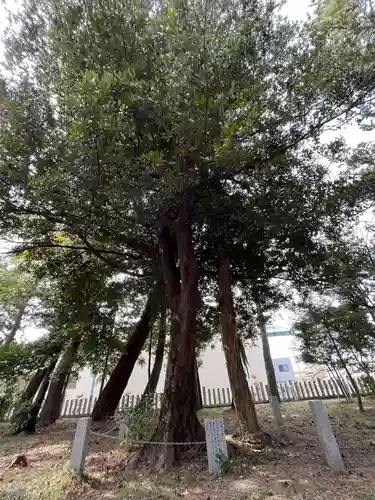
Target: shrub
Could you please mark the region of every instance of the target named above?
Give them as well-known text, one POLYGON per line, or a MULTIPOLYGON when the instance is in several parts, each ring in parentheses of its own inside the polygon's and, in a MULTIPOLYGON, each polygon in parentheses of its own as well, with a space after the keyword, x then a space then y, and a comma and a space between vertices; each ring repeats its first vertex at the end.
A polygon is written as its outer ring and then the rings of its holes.
POLYGON ((22 403, 16 408, 11 417, 10 422, 13 434, 17 434, 24 431, 31 433, 35 433, 39 409, 38 405, 29 401, 22 403))
POLYGON ((126 440, 130 442, 139 440, 143 441, 149 439, 153 428, 152 423, 152 416, 154 409, 154 394, 149 395, 144 397, 138 405, 133 408, 128 408, 119 413, 121 420, 125 421, 127 428, 126 440))

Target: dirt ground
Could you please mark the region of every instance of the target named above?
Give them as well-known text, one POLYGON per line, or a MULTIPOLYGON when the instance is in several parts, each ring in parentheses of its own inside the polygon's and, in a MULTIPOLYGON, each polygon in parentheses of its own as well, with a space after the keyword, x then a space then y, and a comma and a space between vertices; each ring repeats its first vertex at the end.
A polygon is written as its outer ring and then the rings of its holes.
MULTIPOLYGON (((69 470, 69 458, 75 425, 74 421, 62 422, 33 436, 10 437, 6 435, 7 427, 3 425, 0 438, 0 500, 75 500, 124 499, 147 500, 184 498, 188 500, 263 500, 271 497, 276 500, 290 499, 295 500, 375 500, 375 401, 367 400, 365 414, 361 416, 354 403, 328 401, 326 405, 348 472, 340 474, 332 472, 325 464, 307 403, 285 403, 281 406, 286 424, 278 431, 273 424, 268 404, 256 406, 263 429, 272 435, 274 442, 272 447, 260 452, 249 451, 246 447, 240 447, 227 464, 228 472, 218 477, 208 474, 206 456, 195 463, 185 464, 171 473, 147 476, 143 474, 125 474, 124 469, 125 451, 117 442, 91 436, 84 478, 74 477, 69 470), (28 466, 7 468, 17 454, 26 454, 28 466)), ((236 431, 237 423, 234 413, 225 409, 203 410, 202 417, 225 416, 228 436, 236 431)))

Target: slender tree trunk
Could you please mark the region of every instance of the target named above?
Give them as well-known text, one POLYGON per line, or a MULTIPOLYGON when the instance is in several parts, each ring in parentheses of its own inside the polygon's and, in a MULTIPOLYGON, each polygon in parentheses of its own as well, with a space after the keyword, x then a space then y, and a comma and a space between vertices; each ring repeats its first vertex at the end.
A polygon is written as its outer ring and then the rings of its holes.
POLYGON ((375 395, 375 383, 370 371, 366 362, 362 361, 363 357, 363 352, 354 348, 353 347, 352 352, 352 353, 358 364, 358 365, 363 371, 367 377, 371 392, 374 397, 375 395), (359 359, 359 356, 361 356, 361 359, 359 359))
POLYGON ((149 381, 151 377, 152 356, 152 349, 153 331, 153 327, 150 331, 149 337, 148 340, 148 364, 147 368, 148 380, 149 381))
POLYGON ((256 435, 259 440, 261 432, 257 417, 255 407, 247 380, 245 371, 241 357, 237 335, 232 291, 231 276, 231 272, 229 260, 223 249, 219 249, 219 267, 218 271, 219 283, 219 303, 221 315, 222 340, 231 388, 236 407, 241 421, 250 435, 256 435))
POLYGON ((202 409, 203 407, 203 403, 201 391, 201 387, 199 375, 199 371, 196 356, 195 354, 194 359, 194 373, 195 377, 194 382, 195 382, 196 402, 196 410, 198 411, 202 409))
POLYGON ((327 367, 332 379, 333 380, 337 379, 337 382, 342 391, 344 396, 347 401, 349 401, 350 395, 347 391, 345 385, 344 385, 342 380, 333 364, 329 365, 327 363, 327 367))
POLYGON ((28 409, 28 416, 26 420, 23 419, 22 422, 17 421, 17 417, 14 418, 13 424, 18 423, 12 434, 18 434, 23 431, 30 433, 35 433, 39 410, 42 404, 48 389, 50 376, 56 364, 56 360, 51 360, 48 366, 44 369, 37 372, 32 384, 26 389, 29 389, 22 394, 18 403, 18 407, 15 412, 15 415, 23 413, 27 405, 28 409), (42 371, 44 375, 41 381, 39 376, 42 371), (37 386, 37 378, 40 380, 39 386, 37 386))
POLYGON ((107 375, 108 361, 109 357, 110 349, 111 348, 107 347, 106 357, 105 358, 103 371, 101 380, 101 384, 99 390, 99 398, 101 394, 102 394, 105 382, 105 379, 107 375))
POLYGON ((75 360, 80 343, 80 336, 75 336, 70 339, 65 348, 62 352, 51 375, 46 396, 42 404, 39 419, 39 425, 44 426, 50 425, 56 421, 60 415, 61 405, 64 393, 64 389, 66 380, 69 375, 72 366, 75 360))
POLYGON ((262 309, 259 303, 256 304, 257 311, 257 315, 258 323, 261 335, 262 344, 263 350, 263 354, 265 365, 268 384, 269 394, 277 397, 280 403, 280 397, 278 389, 274 367, 271 354, 270 349, 269 341, 266 329, 266 320, 263 313, 262 309))
POLYGON ((147 461, 150 467, 159 469, 171 467, 185 457, 197 452, 197 445, 188 443, 204 441, 204 431, 198 419, 196 412, 196 389, 194 381, 194 365, 196 341, 196 319, 199 302, 198 284, 200 273, 199 267, 194 253, 191 228, 188 219, 187 205, 184 205, 180 212, 178 220, 173 224, 174 228, 175 242, 169 225, 163 225, 160 232, 159 245, 164 276, 167 285, 168 299, 171 311, 171 338, 163 402, 157 427, 150 441, 163 442, 163 445, 145 445, 131 462, 130 466, 136 466, 140 462, 147 461), (175 243, 176 241, 180 276, 175 263, 175 243), (174 446, 167 443, 186 442, 186 446, 174 446))
POLYGON ((352 385, 357 399, 359 411, 363 413, 364 409, 361 395, 358 387, 356 382, 352 376, 349 369, 348 368, 346 363, 342 361, 341 357, 341 362, 346 373, 352 385))
POLYGON ((326 326, 326 329, 332 345, 333 346, 336 353, 353 387, 357 399, 359 411, 363 413, 364 411, 363 403, 359 389, 347 366, 346 362, 345 362, 335 341, 328 328, 326 326))
POLYGON ((52 360, 48 366, 45 371, 44 376, 39 386, 39 387, 34 396, 33 399, 34 404, 39 408, 42 406, 45 397, 48 389, 51 375, 56 365, 56 361, 52 360))
POLYGON ((149 294, 144 311, 134 331, 131 335, 126 344, 126 351, 121 356, 108 381, 98 399, 92 413, 92 421, 101 421, 113 416, 124 392, 136 362, 142 350, 156 317, 158 308, 160 303, 160 297, 163 292, 163 282, 159 280, 153 287, 149 294))
POLYGON ((6 337, 3 343, 3 345, 7 345, 11 344, 14 340, 17 333, 21 325, 22 319, 25 313, 27 306, 29 302, 30 298, 29 298, 23 302, 18 310, 12 326, 11 330, 6 337))
POLYGON ((43 369, 37 370, 32 376, 20 397, 17 405, 18 407, 15 413, 22 410, 26 405, 30 405, 28 421, 22 423, 14 433, 17 434, 24 430, 30 433, 35 433, 36 431, 37 416, 41 405, 45 397, 48 388, 50 375, 56 363, 56 360, 51 360, 48 366, 43 369))
POLYGON ((48 368, 46 367, 42 369, 39 369, 33 373, 31 377, 27 383, 22 393, 20 398, 20 402, 23 402, 32 400, 37 392, 39 387, 47 372, 48 368))
POLYGON ((144 399, 148 396, 155 393, 160 376, 161 371, 163 362, 165 345, 166 333, 166 311, 165 306, 161 309, 159 324, 158 341, 155 354, 155 358, 152 370, 145 389, 141 399, 141 404, 144 399))
POLYGON ((367 366, 366 363, 360 362, 359 365, 362 369, 366 375, 370 389, 373 397, 374 395, 375 397, 375 383, 370 371, 367 366))

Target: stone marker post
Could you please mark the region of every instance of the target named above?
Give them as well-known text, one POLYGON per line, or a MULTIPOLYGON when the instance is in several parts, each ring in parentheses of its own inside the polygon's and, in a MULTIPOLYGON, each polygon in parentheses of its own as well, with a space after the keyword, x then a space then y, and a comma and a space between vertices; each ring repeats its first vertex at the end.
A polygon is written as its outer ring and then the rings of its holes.
POLYGON ((127 426, 125 420, 120 420, 119 425, 119 438, 126 440, 127 436, 127 426))
POLYGON ((222 419, 205 419, 204 422, 206 437, 207 448, 208 466, 210 473, 220 473, 220 457, 227 460, 228 456, 227 444, 225 439, 224 424, 224 420, 222 419))
POLYGON ((274 396, 270 395, 270 398, 269 396, 272 411, 276 425, 279 427, 283 425, 283 420, 281 412, 279 400, 277 396, 274 396))
POLYGON ((320 442, 324 452, 328 464, 334 471, 345 471, 344 463, 336 440, 327 414, 323 402, 319 399, 314 401, 309 401, 310 406, 320 442))
POLYGON ((72 448, 71 461, 71 467, 76 474, 82 474, 84 470, 85 461, 88 449, 88 443, 91 421, 91 417, 81 418, 78 421, 72 448))
POLYGON ((122 445, 125 452, 129 451, 130 447, 129 440, 129 435, 128 428, 127 424, 125 420, 121 420, 119 424, 119 438, 123 440, 123 441, 122 445))

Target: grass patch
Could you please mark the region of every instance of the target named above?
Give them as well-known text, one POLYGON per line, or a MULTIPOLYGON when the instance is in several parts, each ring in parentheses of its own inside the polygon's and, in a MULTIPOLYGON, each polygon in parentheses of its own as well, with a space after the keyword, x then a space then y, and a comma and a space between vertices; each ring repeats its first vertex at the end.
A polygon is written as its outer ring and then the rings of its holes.
POLYGON ((1 500, 65 500, 77 490, 81 490, 80 481, 72 476, 69 470, 61 470, 59 471, 47 471, 35 474, 26 483, 16 481, 4 486, 0 487, 0 496, 1 500))
POLYGON ((119 490, 119 497, 125 499, 145 500, 154 499, 166 500, 170 499, 174 499, 181 494, 178 488, 172 487, 150 479, 145 478, 138 480, 130 480, 119 490))

